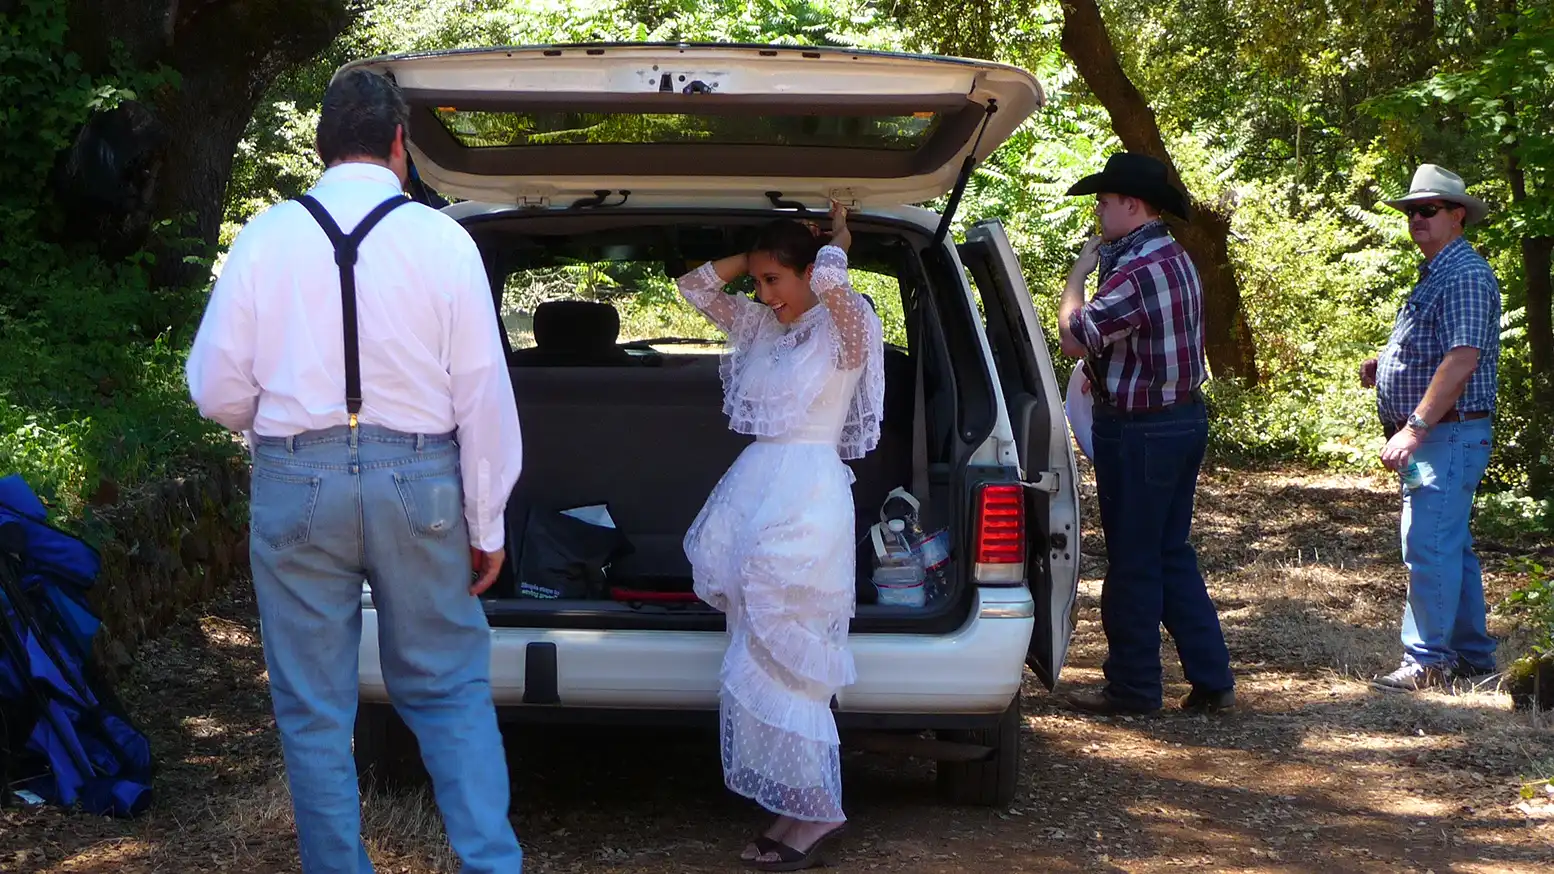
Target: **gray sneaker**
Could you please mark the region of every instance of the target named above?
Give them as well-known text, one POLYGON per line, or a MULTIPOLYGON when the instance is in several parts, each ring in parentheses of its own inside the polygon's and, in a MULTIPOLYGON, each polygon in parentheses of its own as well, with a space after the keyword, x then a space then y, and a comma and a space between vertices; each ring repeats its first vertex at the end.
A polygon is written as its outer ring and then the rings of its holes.
POLYGON ((1450 686, 1450 679, 1446 672, 1439 667, 1422 665, 1412 662, 1404 662, 1400 667, 1388 674, 1374 678, 1371 684, 1380 690, 1395 692, 1412 692, 1432 688, 1444 688, 1450 686))

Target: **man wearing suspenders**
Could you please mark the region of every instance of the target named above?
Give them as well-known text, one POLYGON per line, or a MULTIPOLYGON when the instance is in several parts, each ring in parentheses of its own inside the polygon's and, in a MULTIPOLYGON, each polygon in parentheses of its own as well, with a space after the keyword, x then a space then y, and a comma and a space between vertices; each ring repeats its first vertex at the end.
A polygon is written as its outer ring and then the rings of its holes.
POLYGON ((407 106, 393 84, 373 73, 352 71, 334 79, 324 97, 316 144, 327 169, 308 197, 275 206, 250 222, 236 238, 217 282, 187 364, 190 393, 204 416, 251 437, 251 560, 267 667, 296 819, 302 870, 308 874, 372 871, 360 834, 360 802, 351 746, 357 702, 362 582, 369 583, 378 619, 383 677, 393 704, 417 738, 452 845, 467 872, 519 872, 523 856, 510 823, 507 769, 489 686, 490 631, 478 595, 493 583, 504 558, 503 513, 522 464, 517 413, 485 267, 473 239, 451 218, 405 198, 407 106))

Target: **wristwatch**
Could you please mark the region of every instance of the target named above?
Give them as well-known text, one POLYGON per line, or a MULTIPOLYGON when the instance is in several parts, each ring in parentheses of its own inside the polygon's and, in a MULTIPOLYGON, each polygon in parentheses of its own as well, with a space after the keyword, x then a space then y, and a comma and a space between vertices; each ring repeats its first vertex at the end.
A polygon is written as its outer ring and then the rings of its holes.
POLYGON ((1428 433, 1430 427, 1429 423, 1415 413, 1410 412, 1406 422, 1407 426, 1414 429, 1422 434, 1428 433))

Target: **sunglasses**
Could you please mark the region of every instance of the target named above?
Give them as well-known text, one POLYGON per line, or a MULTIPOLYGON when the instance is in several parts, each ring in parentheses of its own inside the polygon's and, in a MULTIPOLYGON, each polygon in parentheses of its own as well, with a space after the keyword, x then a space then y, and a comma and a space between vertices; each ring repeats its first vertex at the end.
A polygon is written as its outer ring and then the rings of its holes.
POLYGON ((1440 212, 1452 208, 1451 206, 1436 204, 1416 204, 1404 206, 1402 210, 1406 216, 1412 218, 1417 216, 1428 219, 1433 217, 1440 212))

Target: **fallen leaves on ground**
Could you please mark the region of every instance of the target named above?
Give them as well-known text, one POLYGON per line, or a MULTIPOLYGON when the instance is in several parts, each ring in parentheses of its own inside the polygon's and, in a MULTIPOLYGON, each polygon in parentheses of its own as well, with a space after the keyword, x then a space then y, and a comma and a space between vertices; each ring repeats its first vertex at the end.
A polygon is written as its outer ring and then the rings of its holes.
MULTIPOLYGON (((1008 811, 948 806, 935 799, 931 763, 849 751, 843 764, 853 832, 838 848, 837 870, 959 874, 966 872, 1202 871, 1534 872, 1554 867, 1554 736, 1548 720, 1514 710, 1494 686, 1450 694, 1387 695, 1365 682, 1398 661, 1397 629, 1406 579, 1398 559, 1396 490, 1381 480, 1304 472, 1206 469, 1199 499, 1195 538, 1236 664, 1239 712, 1222 717, 1092 718, 1071 712, 1030 678, 1025 689, 1021 792, 1008 811)), ((135 822, 94 819, 49 808, 0 812, 0 869, 67 874, 229 871, 256 874, 298 870, 291 813, 270 711, 255 613, 245 590, 237 590, 139 652, 138 665, 119 689, 160 755, 156 808, 135 822)), ((760 812, 722 790, 714 736, 692 732, 617 727, 580 730, 513 729, 507 735, 515 818, 530 872, 704 872, 741 870, 735 854, 763 820, 760 812)), ((378 870, 390 874, 456 871, 435 807, 424 790, 366 799, 363 828, 378 870)), ((1093 502, 1088 503, 1079 623, 1060 690, 1098 683, 1105 647, 1097 608, 1104 561, 1093 502)), ((1486 585, 1495 600, 1514 584, 1508 558, 1547 544, 1486 544, 1486 585)), ((1186 692, 1168 640, 1163 652, 1170 694, 1186 692)), ((1501 658, 1526 644, 1518 633, 1492 626, 1505 639, 1501 658)))

